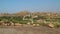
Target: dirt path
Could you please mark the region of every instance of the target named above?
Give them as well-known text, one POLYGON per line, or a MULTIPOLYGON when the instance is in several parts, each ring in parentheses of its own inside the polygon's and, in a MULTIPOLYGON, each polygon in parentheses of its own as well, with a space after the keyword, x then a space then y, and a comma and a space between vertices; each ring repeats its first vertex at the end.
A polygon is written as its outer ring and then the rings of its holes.
POLYGON ((26 27, 22 26, 24 27, 17 27, 7 28, 9 27, 4 28, 0 28, 0 34, 60 34, 60 28, 57 29, 53 28, 43 27, 45 26, 37 27, 26 27))

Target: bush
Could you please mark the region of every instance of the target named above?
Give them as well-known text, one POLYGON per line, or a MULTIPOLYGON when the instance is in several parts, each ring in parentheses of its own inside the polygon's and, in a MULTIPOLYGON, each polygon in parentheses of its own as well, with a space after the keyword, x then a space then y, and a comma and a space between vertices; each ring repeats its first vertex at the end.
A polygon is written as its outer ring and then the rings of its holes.
POLYGON ((60 27, 60 23, 59 22, 55 22, 52 24, 54 24, 56 28, 60 27))

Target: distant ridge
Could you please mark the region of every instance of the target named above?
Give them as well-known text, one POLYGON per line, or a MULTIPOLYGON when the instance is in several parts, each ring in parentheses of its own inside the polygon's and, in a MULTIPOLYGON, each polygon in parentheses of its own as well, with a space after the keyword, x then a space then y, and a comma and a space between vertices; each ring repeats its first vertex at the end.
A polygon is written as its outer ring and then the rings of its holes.
POLYGON ((60 12, 33 12, 25 11, 21 11, 16 13, 11 14, 7 13, 0 13, 0 16, 23 16, 31 14, 34 15, 48 15, 46 14, 55 15, 60 15, 60 12))

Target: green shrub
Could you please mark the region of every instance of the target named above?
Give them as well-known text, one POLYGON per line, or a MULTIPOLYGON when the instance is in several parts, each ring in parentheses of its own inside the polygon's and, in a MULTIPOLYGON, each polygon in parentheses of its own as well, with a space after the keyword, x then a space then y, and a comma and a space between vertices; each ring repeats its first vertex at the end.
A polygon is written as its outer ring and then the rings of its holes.
POLYGON ((60 27, 60 23, 58 22, 55 22, 51 24, 54 24, 56 28, 60 27))

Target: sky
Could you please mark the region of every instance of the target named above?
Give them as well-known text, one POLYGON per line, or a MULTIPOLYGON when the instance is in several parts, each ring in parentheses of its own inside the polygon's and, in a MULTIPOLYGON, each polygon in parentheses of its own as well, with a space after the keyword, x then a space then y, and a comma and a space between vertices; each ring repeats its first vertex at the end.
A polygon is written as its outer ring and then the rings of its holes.
POLYGON ((60 0, 0 0, 0 13, 14 13, 26 10, 32 12, 38 11, 43 12, 60 12, 60 0))

